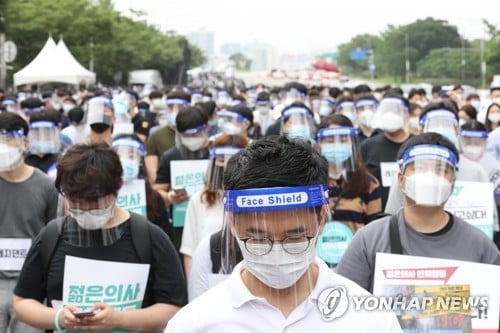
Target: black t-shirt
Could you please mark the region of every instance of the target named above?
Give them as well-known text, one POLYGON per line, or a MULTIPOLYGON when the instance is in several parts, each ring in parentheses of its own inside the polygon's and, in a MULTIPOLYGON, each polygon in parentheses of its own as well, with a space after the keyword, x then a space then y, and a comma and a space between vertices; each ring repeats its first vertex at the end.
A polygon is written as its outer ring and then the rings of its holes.
POLYGON ((274 123, 270 125, 266 131, 265 136, 276 135, 281 135, 281 118, 278 118, 274 123))
POLYGON ((139 113, 137 113, 131 120, 133 124, 134 128, 134 133, 138 133, 147 136, 149 135, 149 130, 151 126, 149 125, 151 125, 146 117, 139 113))
POLYGON ((384 187, 382 184, 381 169, 380 162, 396 162, 398 150, 404 142, 398 143, 392 141, 386 138, 385 134, 381 133, 367 139, 361 144, 360 148, 363 159, 371 174, 377 178, 381 185, 380 190, 382 201, 382 209, 385 209, 390 187, 384 187))
MULTIPOLYGON (((41 266, 40 254, 42 234, 46 231, 45 227, 34 240, 28 253, 17 283, 14 294, 20 297, 34 299, 42 302, 47 297, 49 307, 52 300, 62 300, 65 256, 69 255, 82 258, 127 263, 141 263, 132 243, 130 223, 130 219, 122 224, 123 234, 116 242, 109 246, 91 247, 78 247, 67 243, 64 239, 64 230, 53 256, 48 269, 47 290, 44 290, 41 266)), ((179 258, 168 236, 156 226, 149 223, 152 251, 152 261, 149 274, 151 278, 148 283, 152 304, 143 304, 143 308, 158 303, 166 303, 181 306, 187 304, 187 296, 185 280, 179 258)), ((106 274, 106 272, 88 272, 88 274, 106 274)))
POLYGON ((59 154, 46 154, 41 157, 35 154, 29 154, 29 155, 25 157, 25 162, 26 164, 37 168, 46 173, 51 166, 56 163, 58 155, 59 154))

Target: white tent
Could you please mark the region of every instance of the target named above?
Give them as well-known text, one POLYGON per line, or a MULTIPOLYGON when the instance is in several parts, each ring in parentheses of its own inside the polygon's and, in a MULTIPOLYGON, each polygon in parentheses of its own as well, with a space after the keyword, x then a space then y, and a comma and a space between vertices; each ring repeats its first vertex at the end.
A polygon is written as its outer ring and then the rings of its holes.
POLYGON ((79 84, 83 82, 87 84, 95 83, 95 73, 84 68, 73 56, 65 44, 61 39, 57 46, 50 36, 40 52, 29 64, 19 71, 14 74, 14 86, 25 84, 51 82, 58 82, 72 84, 79 84))

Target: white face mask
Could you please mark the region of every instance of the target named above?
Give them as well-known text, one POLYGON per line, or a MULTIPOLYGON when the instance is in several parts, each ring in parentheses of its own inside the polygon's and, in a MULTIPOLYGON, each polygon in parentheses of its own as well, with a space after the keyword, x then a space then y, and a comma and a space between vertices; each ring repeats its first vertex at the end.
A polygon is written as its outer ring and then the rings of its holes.
POLYGON ((417 173, 407 177, 405 177, 404 193, 418 205, 423 206, 428 206, 430 207, 439 206, 448 200, 452 190, 452 184, 446 179, 431 172, 426 172, 424 173, 417 173))
POLYGON ((492 99, 492 102, 495 103, 500 104, 500 97, 495 97, 497 98, 492 99))
POLYGON ((362 111, 359 116, 359 123, 367 127, 372 127, 372 123, 374 115, 374 111, 370 110, 364 110, 366 111, 362 111))
POLYGON ((206 139, 205 137, 182 137, 181 135, 181 142, 185 147, 191 151, 196 151, 203 147, 204 143, 205 143, 206 139))
POLYGON ((475 100, 471 102, 471 104, 478 112, 481 111, 481 102, 479 100, 475 100))
POLYGON ((461 118, 459 118, 459 127, 463 126, 466 122, 466 120, 461 118))
POLYGON ((463 146, 463 152, 466 157, 475 161, 479 160, 482 155, 484 151, 484 148, 480 146, 473 145, 469 145, 467 146, 463 146))
POLYGON ((392 133, 404 128, 404 120, 402 116, 391 112, 387 113, 383 117, 382 121, 380 121, 379 128, 386 132, 392 133))
POLYGON ((14 169, 18 166, 21 161, 22 157, 21 151, 16 147, 12 147, 8 145, 4 144, 0 144, 0 172, 10 171, 14 169))
POLYGON ((242 131, 240 127, 230 122, 226 122, 224 126, 223 131, 225 134, 232 135, 239 135, 241 132, 242 131))
POLYGON ((419 117, 410 117, 409 120, 409 126, 415 129, 418 129, 419 127, 419 117))
POLYGON ((82 229, 91 230, 95 230, 103 228, 107 223, 112 218, 113 214, 114 203, 109 206, 109 207, 101 209, 86 210, 74 209, 68 209, 71 215, 77 222, 82 229))
POLYGON ((500 121, 500 114, 498 113, 493 113, 488 115, 488 119, 493 123, 496 123, 500 121))
MULTIPOLYGON (((296 283, 308 269, 310 265, 314 260, 316 253, 315 242, 316 244, 316 237, 310 240, 309 246, 306 251, 300 254, 290 254, 284 251, 280 243, 275 243, 269 253, 261 256, 254 255, 248 252, 243 241, 237 238, 244 260, 243 265, 249 272, 263 283, 268 286, 275 289, 282 289, 287 288, 296 283)), ((252 245, 257 247, 260 245, 252 245)))
POLYGON ((166 106, 165 102, 161 99, 153 99, 152 102, 153 107, 157 108, 158 109, 165 109, 166 107, 166 106))
POLYGON ((257 107, 257 111, 258 110, 260 114, 265 115, 267 115, 268 114, 270 110, 269 107, 265 106, 259 106, 261 107, 257 107))

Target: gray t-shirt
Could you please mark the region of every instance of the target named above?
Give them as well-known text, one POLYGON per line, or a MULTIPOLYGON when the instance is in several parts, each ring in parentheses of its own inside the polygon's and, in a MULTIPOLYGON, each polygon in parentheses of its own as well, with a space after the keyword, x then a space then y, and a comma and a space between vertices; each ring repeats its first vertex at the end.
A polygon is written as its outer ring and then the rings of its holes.
MULTIPOLYGON (((397 212, 399 230, 403 254, 417 256, 447 259, 467 261, 490 264, 500 265, 500 252, 492 241, 480 230, 461 219, 452 215, 453 223, 450 229, 440 235, 428 235, 417 232, 406 223, 403 216, 403 209, 397 212)), ((336 270, 337 273, 354 281, 367 290, 372 292, 376 252, 391 253, 389 232, 390 216, 387 216, 373 222, 358 230, 345 252, 336 270)))
MULTIPOLYGON (((33 174, 25 181, 18 183, 13 183, 0 178, 0 238, 20 238, 33 239, 48 222, 56 217, 56 213, 58 200, 58 194, 53 182, 49 177, 39 170, 35 168, 33 174)), ((2 271, 0 268, 0 279, 17 277, 19 272, 9 271, 2 271)))

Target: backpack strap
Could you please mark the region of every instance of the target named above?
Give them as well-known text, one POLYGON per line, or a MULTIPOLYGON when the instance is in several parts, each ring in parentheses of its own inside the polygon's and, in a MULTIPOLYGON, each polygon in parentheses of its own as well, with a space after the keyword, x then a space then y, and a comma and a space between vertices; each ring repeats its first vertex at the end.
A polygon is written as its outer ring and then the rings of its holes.
POLYGON ((152 250, 150 234, 149 226, 149 222, 144 216, 131 212, 130 211, 131 227, 131 232, 133 245, 136 252, 141 262, 151 264, 152 262, 152 250))
POLYGON ((393 215, 390 220, 389 233, 390 231, 390 241, 391 253, 394 254, 403 254, 402 247, 399 230, 398 225, 398 220, 397 215, 393 215))
POLYGON ((48 273, 51 260, 59 242, 63 224, 65 220, 65 217, 61 217, 56 219, 49 222, 41 235, 41 246, 40 250, 41 270, 43 280, 42 284, 45 291, 47 288, 48 273))
POLYGON ((210 238, 210 256, 212 264, 212 273, 216 274, 219 273, 221 266, 221 257, 222 235, 222 229, 217 232, 212 234, 210 238))

